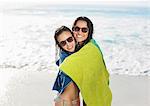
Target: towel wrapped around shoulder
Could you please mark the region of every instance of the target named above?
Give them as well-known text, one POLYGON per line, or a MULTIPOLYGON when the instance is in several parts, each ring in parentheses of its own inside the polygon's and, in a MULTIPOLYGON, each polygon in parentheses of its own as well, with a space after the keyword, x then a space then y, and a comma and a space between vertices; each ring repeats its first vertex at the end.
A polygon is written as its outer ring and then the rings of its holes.
POLYGON ((60 66, 60 70, 61 70, 65 73, 72 78, 72 79, 77 85, 80 90, 84 100, 87 106, 111 106, 112 96, 112 94, 108 84, 109 79, 109 75, 104 62, 103 59, 102 53, 100 51, 91 41, 84 46, 77 52, 73 54, 66 58, 62 64, 60 66))

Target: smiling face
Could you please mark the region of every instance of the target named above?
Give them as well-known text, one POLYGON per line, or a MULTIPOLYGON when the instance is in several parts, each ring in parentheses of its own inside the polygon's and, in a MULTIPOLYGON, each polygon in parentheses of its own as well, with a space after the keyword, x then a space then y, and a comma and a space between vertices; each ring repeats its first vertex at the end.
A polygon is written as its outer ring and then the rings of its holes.
POLYGON ((87 39, 89 31, 88 29, 87 22, 82 20, 78 20, 76 24, 73 29, 73 33, 75 38, 77 42, 81 43, 87 39), (76 30, 76 28, 77 28, 77 29, 76 30))
POLYGON ((69 52, 74 52, 75 50, 75 42, 74 38, 70 32, 68 31, 63 31, 57 38, 57 40, 60 46, 65 50, 69 52))

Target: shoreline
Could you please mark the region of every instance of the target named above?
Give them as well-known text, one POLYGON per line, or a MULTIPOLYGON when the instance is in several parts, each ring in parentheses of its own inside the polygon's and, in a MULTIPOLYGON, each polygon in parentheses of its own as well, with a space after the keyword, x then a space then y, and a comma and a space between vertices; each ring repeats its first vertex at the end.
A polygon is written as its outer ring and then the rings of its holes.
MULTIPOLYGON (((53 100, 57 92, 53 92, 51 89, 55 79, 57 72, 38 71, 34 71, 16 70, 8 70, 4 71, 0 71, 0 78, 3 83, 1 83, 0 93, 1 91, 4 94, 0 94, 0 106, 53 106, 53 100)), ((150 98, 150 77, 148 76, 138 76, 118 75, 110 75, 110 86, 113 95, 112 106, 149 106, 150 102, 149 103, 148 98, 150 98)))

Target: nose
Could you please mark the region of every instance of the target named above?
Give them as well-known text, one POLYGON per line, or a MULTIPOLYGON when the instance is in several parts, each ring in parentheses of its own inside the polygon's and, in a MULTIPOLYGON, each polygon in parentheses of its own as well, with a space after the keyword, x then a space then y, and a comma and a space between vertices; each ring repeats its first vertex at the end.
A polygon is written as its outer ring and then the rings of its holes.
POLYGON ((66 45, 69 46, 69 42, 67 41, 66 40, 66 45))
POLYGON ((72 45, 68 43, 70 42, 66 42, 67 49, 69 50, 71 46, 72 45))
POLYGON ((81 28, 78 32, 80 34, 82 34, 81 28))

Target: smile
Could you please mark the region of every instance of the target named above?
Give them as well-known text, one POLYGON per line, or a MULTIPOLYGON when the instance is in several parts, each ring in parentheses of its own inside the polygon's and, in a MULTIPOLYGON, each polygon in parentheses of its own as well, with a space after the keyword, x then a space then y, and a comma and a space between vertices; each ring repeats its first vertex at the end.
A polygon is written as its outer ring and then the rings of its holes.
POLYGON ((82 38, 84 36, 80 35, 77 35, 78 38, 82 38))

